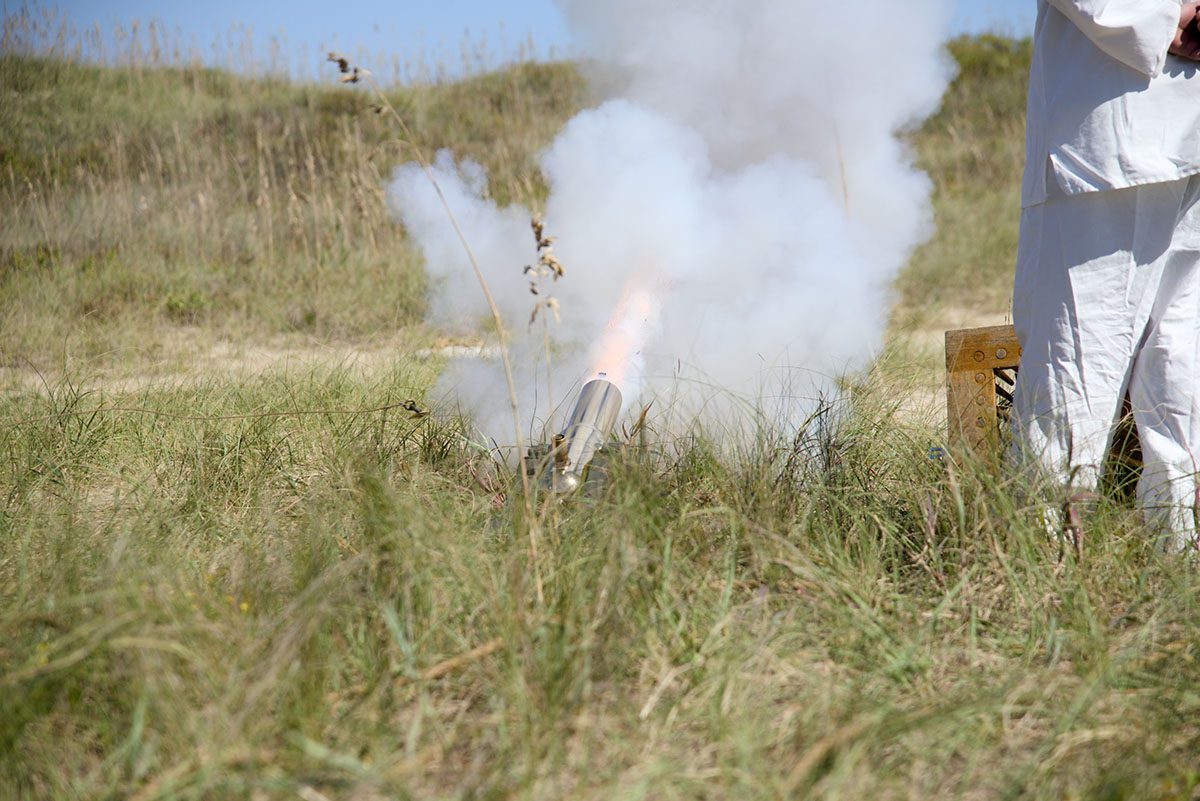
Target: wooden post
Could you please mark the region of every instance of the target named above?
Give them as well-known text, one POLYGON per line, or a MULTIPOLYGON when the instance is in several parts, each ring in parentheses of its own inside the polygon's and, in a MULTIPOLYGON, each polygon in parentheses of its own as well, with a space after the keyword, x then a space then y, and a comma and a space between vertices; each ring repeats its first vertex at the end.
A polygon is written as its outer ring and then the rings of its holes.
POLYGON ((997 441, 1000 427, 997 387, 998 372, 1015 370, 1019 367, 1021 352, 1014 328, 1010 326, 994 327, 946 332, 946 360, 948 376, 948 411, 949 443, 953 451, 971 453, 981 457, 986 455, 987 446, 997 441))

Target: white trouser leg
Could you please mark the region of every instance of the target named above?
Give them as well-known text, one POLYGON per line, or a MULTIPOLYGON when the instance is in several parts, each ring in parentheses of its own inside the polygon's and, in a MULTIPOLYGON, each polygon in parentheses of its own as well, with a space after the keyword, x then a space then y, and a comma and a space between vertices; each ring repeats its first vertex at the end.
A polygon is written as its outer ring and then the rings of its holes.
POLYGON ((1197 328, 1200 324, 1195 270, 1184 269, 1188 249, 1200 244, 1195 220, 1200 214, 1189 180, 1118 191, 1057 198, 1024 211, 1014 299, 1014 320, 1023 350, 1016 397, 1014 455, 1021 460, 1035 459, 1049 475, 1078 489, 1092 489, 1099 477, 1127 387, 1131 390, 1148 457, 1142 496, 1148 505, 1174 508, 1169 524, 1176 530, 1188 521, 1195 495, 1184 492, 1193 443, 1200 443, 1193 428, 1197 328))
POLYGON ((1145 340, 1136 358, 1130 392, 1145 460, 1138 496, 1149 519, 1162 524, 1172 537, 1171 547, 1178 550, 1195 541, 1198 462, 1197 452, 1200 441, 1200 411, 1197 407, 1197 390, 1200 371, 1200 251, 1184 248, 1173 251, 1165 263, 1157 299, 1145 340))

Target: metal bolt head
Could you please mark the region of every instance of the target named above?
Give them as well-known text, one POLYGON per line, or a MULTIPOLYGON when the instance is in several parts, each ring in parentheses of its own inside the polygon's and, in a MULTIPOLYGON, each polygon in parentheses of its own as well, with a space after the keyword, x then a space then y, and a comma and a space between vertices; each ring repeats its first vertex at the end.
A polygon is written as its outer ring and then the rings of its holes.
POLYGON ((986 377, 984 373, 978 373, 975 377, 976 383, 982 384, 986 382, 986 377))
POLYGON ((974 359, 978 362, 983 362, 985 359, 985 355, 983 351, 977 351, 974 355, 974 359))
POLYGON ((1005 359, 1008 355, 1008 351, 1003 348, 997 349, 996 355, 998 359, 1005 359))

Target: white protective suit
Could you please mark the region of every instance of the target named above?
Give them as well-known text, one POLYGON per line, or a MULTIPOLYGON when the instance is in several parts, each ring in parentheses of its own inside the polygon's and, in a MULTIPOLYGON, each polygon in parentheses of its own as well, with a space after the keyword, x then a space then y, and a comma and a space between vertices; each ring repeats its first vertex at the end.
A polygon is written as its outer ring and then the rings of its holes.
POLYGON ((1181 0, 1040 0, 1028 109, 1027 161, 1013 315, 1023 352, 1015 403, 1016 456, 1036 456, 1045 468, 1076 489, 1091 489, 1099 475, 1126 392, 1131 396, 1146 462, 1139 495, 1148 513, 1166 523, 1179 546, 1195 538, 1196 479, 1200 469, 1200 219, 1200 64, 1167 55, 1180 21, 1181 0))

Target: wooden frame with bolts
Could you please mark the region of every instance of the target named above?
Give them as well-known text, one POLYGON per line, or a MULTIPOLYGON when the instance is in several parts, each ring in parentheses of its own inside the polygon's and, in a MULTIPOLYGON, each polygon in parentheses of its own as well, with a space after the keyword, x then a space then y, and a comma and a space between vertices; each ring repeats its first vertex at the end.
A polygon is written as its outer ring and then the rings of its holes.
POLYGON ((946 360, 948 375, 947 405, 950 447, 957 452, 968 452, 982 457, 1001 437, 1001 401, 1011 402, 1011 390, 1022 352, 1014 328, 1008 325, 946 332, 946 360))
MULTIPOLYGON (((999 455, 999 446, 1006 438, 1013 393, 1021 358, 1021 348, 1013 327, 1009 325, 946 332, 948 443, 953 454, 991 461, 999 455)), ((1130 400, 1127 394, 1112 440, 1105 467, 1103 488, 1108 492, 1133 501, 1142 466, 1142 453, 1130 400)))

